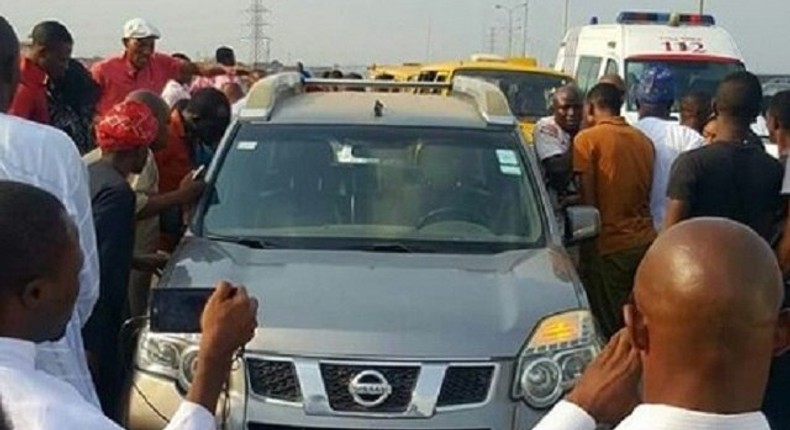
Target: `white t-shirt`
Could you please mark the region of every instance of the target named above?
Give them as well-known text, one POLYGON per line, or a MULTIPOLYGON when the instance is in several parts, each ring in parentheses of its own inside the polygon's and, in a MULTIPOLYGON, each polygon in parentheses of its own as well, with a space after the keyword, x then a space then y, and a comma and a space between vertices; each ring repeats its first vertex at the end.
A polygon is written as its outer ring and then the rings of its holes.
POLYGON ((175 104, 182 100, 189 100, 191 97, 188 87, 185 86, 174 80, 169 80, 165 86, 161 95, 163 99, 168 105, 171 108, 173 108, 175 104))
POLYGON ((674 121, 651 117, 647 117, 638 121, 635 126, 652 140, 655 150, 653 181, 651 192, 651 214, 653 218, 654 226, 658 231, 662 228, 666 210, 666 193, 673 163, 681 153, 703 146, 705 142, 703 137, 693 129, 679 124, 674 121))
MULTIPOLYGON (((58 429, 71 430, 81 429, 90 430, 123 430, 119 426, 105 416, 98 407, 88 402, 70 385, 34 368, 33 363, 36 359, 36 348, 32 343, 17 339, 0 338, 0 401, 13 429, 24 430, 54 430, 58 429)), ((213 430, 217 428, 213 414, 200 405, 183 401, 164 430, 213 430)))
POLYGON ((564 154, 569 151, 572 143, 570 134, 557 125, 555 118, 552 116, 542 118, 536 123, 533 134, 533 140, 539 160, 542 161, 555 156, 564 154))
POLYGON ((782 189, 781 191, 782 195, 790 195, 790 156, 785 161, 785 173, 783 181, 782 189))
MULTIPOLYGON (((770 430, 767 420, 761 412, 726 415, 715 414, 693 411, 670 406, 653 404, 654 405, 640 405, 623 421, 617 426, 616 430, 760 430, 770 430)), ((592 417, 576 405, 566 401, 560 401, 532 430, 596 430, 596 424, 592 417)))
POLYGON ((84 258, 84 264, 79 276, 80 288, 72 317, 67 326, 64 338, 56 342, 37 344, 36 367, 71 384, 88 402, 99 405, 91 376, 88 370, 81 331, 91 314, 99 294, 99 266, 87 173, 74 142, 64 133, 57 129, 0 113, 0 179, 17 181, 43 189, 59 199, 78 228, 80 245, 84 258))

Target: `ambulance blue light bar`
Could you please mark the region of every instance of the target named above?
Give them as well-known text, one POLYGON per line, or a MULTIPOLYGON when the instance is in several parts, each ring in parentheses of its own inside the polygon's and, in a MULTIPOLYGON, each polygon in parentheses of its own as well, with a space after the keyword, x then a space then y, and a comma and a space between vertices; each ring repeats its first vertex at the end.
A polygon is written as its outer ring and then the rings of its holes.
POLYGON ((616 22, 620 24, 659 24, 674 25, 697 26, 712 26, 716 24, 715 18, 711 15, 687 14, 656 13, 646 12, 621 12, 618 16, 616 22))

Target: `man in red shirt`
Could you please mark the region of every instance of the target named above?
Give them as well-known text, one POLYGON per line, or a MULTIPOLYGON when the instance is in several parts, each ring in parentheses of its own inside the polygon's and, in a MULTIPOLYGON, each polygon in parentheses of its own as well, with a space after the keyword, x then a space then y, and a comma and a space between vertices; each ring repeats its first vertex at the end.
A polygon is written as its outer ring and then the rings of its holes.
POLYGON ((64 76, 68 67, 73 47, 73 39, 66 27, 56 21, 46 21, 35 26, 32 32, 32 43, 26 56, 22 57, 20 67, 21 79, 9 110, 10 114, 47 125, 50 123, 50 117, 47 94, 47 84, 50 79, 57 79, 64 76))
POLYGON ((171 56, 155 52, 156 40, 160 38, 160 31, 144 20, 138 17, 127 22, 124 26, 123 42, 125 50, 121 55, 106 59, 94 65, 91 71, 94 79, 101 88, 102 94, 97 108, 100 115, 105 113, 116 104, 121 102, 132 92, 138 90, 147 90, 160 95, 169 80, 177 78, 187 64, 171 56))

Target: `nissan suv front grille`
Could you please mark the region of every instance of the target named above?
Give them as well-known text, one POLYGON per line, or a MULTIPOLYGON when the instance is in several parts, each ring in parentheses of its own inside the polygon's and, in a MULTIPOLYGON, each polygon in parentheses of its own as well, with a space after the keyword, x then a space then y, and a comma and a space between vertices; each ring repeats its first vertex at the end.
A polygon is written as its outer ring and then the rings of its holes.
POLYGON ((494 373, 494 366, 453 366, 447 369, 437 404, 437 407, 459 406, 482 403, 486 401, 489 393, 494 373))
POLYGON ((366 366, 331 364, 321 363, 320 368, 330 406, 334 411, 343 412, 374 413, 404 413, 412 400, 412 394, 420 374, 420 368, 416 366, 366 366))
POLYGON ((289 361, 275 361, 263 359, 252 358, 248 358, 247 361, 251 389, 256 394, 267 398, 289 402, 302 402, 302 396, 294 364, 289 361))

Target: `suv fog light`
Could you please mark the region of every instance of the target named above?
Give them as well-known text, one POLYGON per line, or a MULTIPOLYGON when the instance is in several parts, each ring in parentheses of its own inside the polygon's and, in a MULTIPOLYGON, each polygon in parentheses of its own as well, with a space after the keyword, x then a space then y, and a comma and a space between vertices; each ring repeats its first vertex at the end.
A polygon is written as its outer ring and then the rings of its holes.
POLYGON ((178 378, 178 382, 181 389, 187 392, 193 381, 197 367, 198 349, 192 348, 183 353, 179 367, 178 378))

